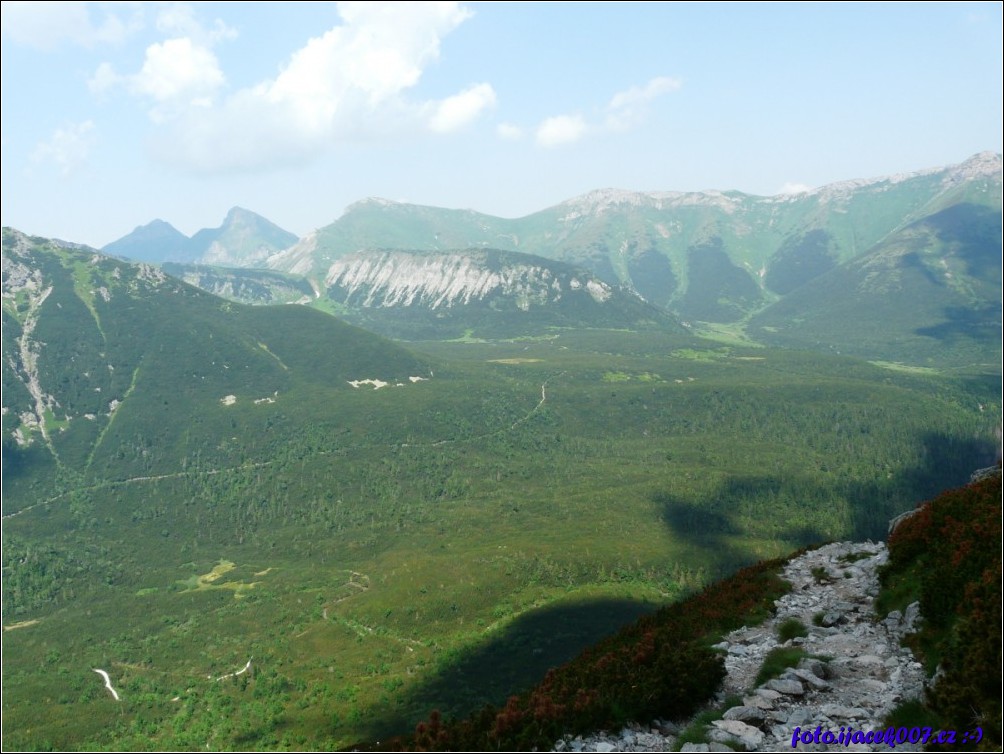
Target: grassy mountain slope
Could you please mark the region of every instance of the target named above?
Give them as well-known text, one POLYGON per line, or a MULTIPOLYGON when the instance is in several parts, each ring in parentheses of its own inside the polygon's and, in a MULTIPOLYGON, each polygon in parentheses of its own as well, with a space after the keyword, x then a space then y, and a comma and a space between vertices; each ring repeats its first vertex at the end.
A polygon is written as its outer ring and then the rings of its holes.
POLYGON ((791 346, 837 350, 865 357, 924 365, 954 363, 976 366, 995 361, 1000 317, 993 315, 994 298, 985 289, 1000 282, 992 267, 957 263, 959 243, 969 257, 1000 255, 990 221, 1001 208, 1001 156, 983 152, 956 166, 903 175, 835 184, 802 194, 760 197, 734 192, 699 193, 596 191, 520 219, 497 218, 465 210, 449 210, 368 199, 351 206, 342 217, 269 260, 271 267, 321 280, 341 260, 364 249, 412 249, 433 252, 462 247, 491 248, 540 256, 584 267, 608 284, 622 284, 689 324, 791 346), (925 261, 912 275, 896 263, 878 263, 899 248, 923 246, 925 261), (940 225, 973 222, 977 227, 952 240, 938 241, 940 225), (872 291, 895 290, 897 294, 884 298, 853 293, 864 273, 872 291), (939 267, 953 274, 947 291, 929 291, 939 267), (924 300, 928 311, 915 312, 912 300, 924 300), (917 238, 923 226, 932 241, 917 238), (867 336, 861 340, 863 320, 868 320, 867 336))
POLYGON ((761 278, 771 267, 784 263, 773 255, 822 233, 835 263, 859 256, 895 230, 953 203, 964 201, 1000 206, 1001 157, 984 152, 957 166, 871 180, 847 181, 803 194, 761 197, 734 192, 675 193, 665 192, 642 193, 613 190, 598 190, 523 218, 503 219, 465 210, 449 210, 370 199, 351 206, 342 217, 269 261, 275 268, 321 277, 335 259, 363 248, 435 250, 471 247, 489 247, 535 254, 587 267, 607 281, 648 290, 649 301, 685 312, 684 297, 700 291, 689 284, 692 263, 708 243, 724 251, 729 263, 761 288, 761 278))
MULTIPOLYGON (((131 475, 175 469, 190 447, 221 462, 228 454, 218 445, 222 432, 240 428, 250 417, 237 404, 292 398, 294 403, 302 401, 297 391, 352 389, 346 381, 371 377, 399 380, 428 371, 416 358, 387 342, 309 308, 282 308, 263 315, 255 309, 223 301, 178 281, 151 266, 125 264, 91 251, 69 250, 4 229, 4 390, 5 486, 8 463, 14 470, 25 452, 41 453, 67 475, 131 475)), ((14 498, 5 494, 5 509, 14 498)))
POLYGON ((792 347, 823 347, 873 358, 943 367, 980 364, 991 371, 1000 363, 1001 321, 1001 212, 980 205, 965 203, 955 205, 917 221, 890 236, 868 253, 828 271, 800 287, 753 318, 747 332, 761 342, 792 347))

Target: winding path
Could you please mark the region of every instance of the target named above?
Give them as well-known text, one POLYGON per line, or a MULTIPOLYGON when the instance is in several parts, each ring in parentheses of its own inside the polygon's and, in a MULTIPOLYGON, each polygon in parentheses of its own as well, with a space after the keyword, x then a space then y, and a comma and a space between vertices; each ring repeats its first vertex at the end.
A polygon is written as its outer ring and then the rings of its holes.
POLYGON ((111 683, 109 675, 104 669, 91 669, 103 677, 105 686, 110 692, 116 701, 121 701, 119 695, 111 683))
POLYGON ((238 676, 246 672, 251 668, 252 660, 254 658, 249 658, 245 666, 241 669, 232 673, 226 674, 215 679, 216 681, 220 681, 228 678, 238 676))

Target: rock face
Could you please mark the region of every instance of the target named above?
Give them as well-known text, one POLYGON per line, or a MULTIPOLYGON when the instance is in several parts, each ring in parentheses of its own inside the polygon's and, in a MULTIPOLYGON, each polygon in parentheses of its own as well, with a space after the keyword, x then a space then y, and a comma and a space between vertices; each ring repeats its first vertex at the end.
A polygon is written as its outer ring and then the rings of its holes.
MULTIPOLYGON (((926 681, 922 667, 899 641, 915 630, 921 618, 917 603, 883 617, 874 615, 873 602, 879 588, 877 570, 889 557, 884 544, 843 542, 828 545, 791 560, 782 574, 792 585, 792 591, 776 602, 776 615, 762 625, 733 631, 716 647, 724 652, 727 675, 718 701, 741 695, 743 702, 728 709, 708 730, 708 744, 685 744, 681 751, 789 751, 796 726, 813 733, 817 728, 839 734, 841 728, 866 731, 881 727, 884 717, 903 701, 923 696, 926 681), (806 656, 779 676, 757 686, 755 680, 769 652, 778 647, 801 648, 806 656), (777 627, 793 618, 805 625, 807 635, 780 642, 777 627)), ((617 735, 604 734, 557 741, 555 751, 664 751, 676 749, 676 734, 687 722, 670 727, 662 720, 647 726, 631 726, 617 735)), ((834 745, 798 743, 797 750, 820 751, 832 749, 834 745)), ((920 751, 923 745, 897 744, 896 750, 920 751)), ((840 747, 850 751, 874 749, 863 743, 840 747)))

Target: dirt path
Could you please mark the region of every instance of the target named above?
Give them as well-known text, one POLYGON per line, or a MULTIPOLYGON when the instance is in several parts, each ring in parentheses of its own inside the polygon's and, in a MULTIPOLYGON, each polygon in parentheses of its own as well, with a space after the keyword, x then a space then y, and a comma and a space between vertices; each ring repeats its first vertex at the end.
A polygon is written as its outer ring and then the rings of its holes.
POLYGON ((112 685, 110 679, 109 675, 105 670, 99 669, 91 669, 103 677, 105 686, 110 692, 116 701, 121 701, 119 695, 112 685))

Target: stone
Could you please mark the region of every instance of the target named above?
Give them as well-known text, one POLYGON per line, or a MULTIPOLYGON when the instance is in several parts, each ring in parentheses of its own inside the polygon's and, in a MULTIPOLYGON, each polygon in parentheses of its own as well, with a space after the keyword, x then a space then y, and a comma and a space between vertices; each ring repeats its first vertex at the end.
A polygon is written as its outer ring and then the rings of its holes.
POLYGON ((796 707, 791 709, 785 721, 789 727, 799 726, 804 727, 814 718, 808 709, 804 707, 796 707))
POLYGON ((776 691, 782 694, 793 696, 802 696, 805 692, 804 688, 800 682, 794 680, 776 679, 772 679, 765 684, 768 689, 776 691))
POLYGON ((743 705, 749 707, 755 707, 766 710, 775 707, 772 701, 762 696, 757 695, 743 696, 743 705))
POLYGON ((832 719, 839 720, 845 720, 853 718, 862 719, 869 717, 869 713, 864 709, 860 707, 845 706, 840 704, 825 704, 819 709, 823 714, 832 719))
POLYGON ((752 749, 757 747, 763 742, 764 736, 763 732, 754 727, 740 721, 734 720, 714 720, 712 725, 737 739, 740 743, 748 749, 752 749))
POLYGON ((759 723, 767 718, 763 710, 755 706, 738 706, 727 709, 723 715, 723 719, 728 720, 736 720, 749 723, 759 723))
POLYGON ((843 617, 840 613, 832 612, 833 611, 824 613, 824 614, 821 620, 822 627, 834 627, 843 621, 843 617))
POLYGON ((710 752, 709 745, 702 743, 698 744, 694 743, 685 743, 680 750, 682 752, 710 752))
POLYGON ((617 747, 613 744, 608 742, 598 742, 595 746, 595 751, 604 754, 608 754, 612 752, 616 751, 617 747))
POLYGON ((827 681, 823 680, 810 671, 805 669, 794 669, 793 674, 816 690, 822 690, 830 688, 830 685, 827 681))

